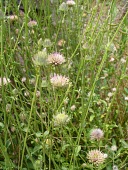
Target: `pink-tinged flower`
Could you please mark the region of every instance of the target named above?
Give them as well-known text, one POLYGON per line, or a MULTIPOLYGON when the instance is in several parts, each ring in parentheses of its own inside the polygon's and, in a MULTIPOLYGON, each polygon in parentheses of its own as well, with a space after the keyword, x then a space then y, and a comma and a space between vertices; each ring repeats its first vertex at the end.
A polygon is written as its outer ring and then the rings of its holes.
POLYGON ((53 74, 55 75, 51 77, 50 80, 51 83, 53 87, 64 87, 68 85, 69 83, 69 78, 68 77, 56 74, 53 74))
POLYGON ((75 111, 76 107, 75 105, 72 105, 70 109, 72 110, 70 111, 75 111))
POLYGON ((59 53, 54 53, 49 55, 47 60, 49 64, 60 65, 64 63, 65 62, 65 58, 63 57, 64 56, 59 53))
POLYGON ((58 41, 58 46, 61 47, 64 45, 65 45, 66 41, 63 39, 62 39, 58 41))
POLYGON ((74 6, 76 3, 72 0, 67 0, 66 4, 70 7, 74 6))
POLYGON ((1 78, 3 77, 0 77, 0 87, 3 85, 8 85, 6 84, 10 83, 10 79, 9 79, 5 77, 1 78))
POLYGON ((28 27, 33 27, 37 25, 37 22, 33 20, 29 22, 28 23, 28 27))
POLYGON ((22 83, 26 82, 26 77, 22 77, 21 82, 22 80, 22 83))
POLYGON ((91 131, 90 138, 93 140, 97 139, 95 140, 101 140, 99 139, 103 138, 104 134, 102 130, 100 129, 94 129, 91 131))
POLYGON ((7 19, 10 19, 10 21, 14 21, 18 20, 18 16, 16 15, 11 15, 7 17, 9 18, 7 19))
POLYGON ((94 163, 93 164, 98 166, 99 165, 103 163, 104 163, 105 160, 104 155, 101 151, 97 150, 92 150, 88 152, 87 157, 90 163, 94 163))

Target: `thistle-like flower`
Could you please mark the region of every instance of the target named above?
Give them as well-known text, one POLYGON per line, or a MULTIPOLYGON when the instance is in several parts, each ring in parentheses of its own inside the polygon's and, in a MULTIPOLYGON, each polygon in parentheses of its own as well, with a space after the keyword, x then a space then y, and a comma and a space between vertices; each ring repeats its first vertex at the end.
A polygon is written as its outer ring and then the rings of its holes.
POLYGON ((53 116, 54 127, 55 126, 59 126, 67 124, 69 122, 70 118, 67 114, 66 115, 64 111, 63 113, 58 113, 58 114, 53 116))
POLYGON ((93 140, 97 139, 95 140, 101 140, 99 139, 103 138, 104 134, 102 130, 98 128, 99 129, 93 129, 90 134, 90 138, 93 140))
POLYGON ((9 79, 5 77, 1 78, 3 77, 0 77, 0 87, 3 85, 8 85, 6 84, 10 83, 10 79, 9 79))
POLYGON ((97 150, 92 150, 88 152, 87 157, 90 163, 94 163, 93 164, 98 166, 99 165, 103 163, 104 163, 105 160, 104 155, 101 151, 97 150))
POLYGON ((49 55, 47 60, 49 64, 60 65, 64 63, 65 62, 65 58, 63 57, 64 56, 59 53, 54 53, 49 55))
POLYGON ((69 83, 69 78, 68 77, 56 74, 54 74, 50 79, 50 81, 53 87, 64 87, 68 85, 69 83))

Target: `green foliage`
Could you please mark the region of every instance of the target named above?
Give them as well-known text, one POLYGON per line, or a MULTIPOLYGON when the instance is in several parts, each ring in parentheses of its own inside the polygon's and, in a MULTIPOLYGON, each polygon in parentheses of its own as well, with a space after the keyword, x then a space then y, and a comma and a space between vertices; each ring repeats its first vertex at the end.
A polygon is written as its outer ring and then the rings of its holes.
POLYGON ((127 15, 128 11, 124 12, 125 6, 122 1, 118 2, 117 0, 107 1, 102 1, 76 0, 74 4, 68 5, 65 1, 51 0, 34 1, 31 4, 29 0, 24 0, 17 4, 15 0, 0 2, 0 23, 0 85, 0 169, 37 170, 78 170, 82 169, 99 170, 110 170, 114 169, 127 170, 128 164, 128 145, 127 141, 128 137, 128 125, 127 121, 128 117, 128 72, 127 15), (93 151, 94 155, 89 155, 90 151, 93 151), (54 54, 49 60, 48 56, 54 54), (91 131, 98 130, 96 134, 91 131), (96 155, 98 152, 100 156, 96 155))

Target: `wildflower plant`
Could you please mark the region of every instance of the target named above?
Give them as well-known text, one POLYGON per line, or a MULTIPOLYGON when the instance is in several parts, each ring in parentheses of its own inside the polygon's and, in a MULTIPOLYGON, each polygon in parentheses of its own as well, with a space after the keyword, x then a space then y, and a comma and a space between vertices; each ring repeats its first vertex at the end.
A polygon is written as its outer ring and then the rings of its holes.
POLYGON ((78 170, 82 169, 99 170, 109 169, 119 170, 127 170, 127 147, 128 125, 127 121, 128 103, 128 62, 127 51, 128 47, 127 40, 127 5, 124 0, 93 1, 73 0, 45 0, 41 1, 33 0, 29 1, 25 0, 12 0, 10 1, 0 1, 0 102, 0 169, 19 169, 68 170, 78 170))

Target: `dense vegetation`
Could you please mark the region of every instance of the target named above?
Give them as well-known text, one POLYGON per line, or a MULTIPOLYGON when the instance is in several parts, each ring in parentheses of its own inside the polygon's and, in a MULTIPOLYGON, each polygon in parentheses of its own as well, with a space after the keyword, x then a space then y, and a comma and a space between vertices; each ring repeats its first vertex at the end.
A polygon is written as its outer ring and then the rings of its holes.
POLYGON ((128 30, 127 9, 127 5, 125 1, 111 0, 66 0, 68 1, 60 0, 31 0, 33 1, 25 0, 20 1, 12 0, 2 0, 0 3, 0 44, 0 112, 0 169, 5 170, 9 170, 13 169, 20 170, 78 170, 82 169, 99 170, 127 170, 128 166, 128 86, 128 49, 127 36, 128 30))

